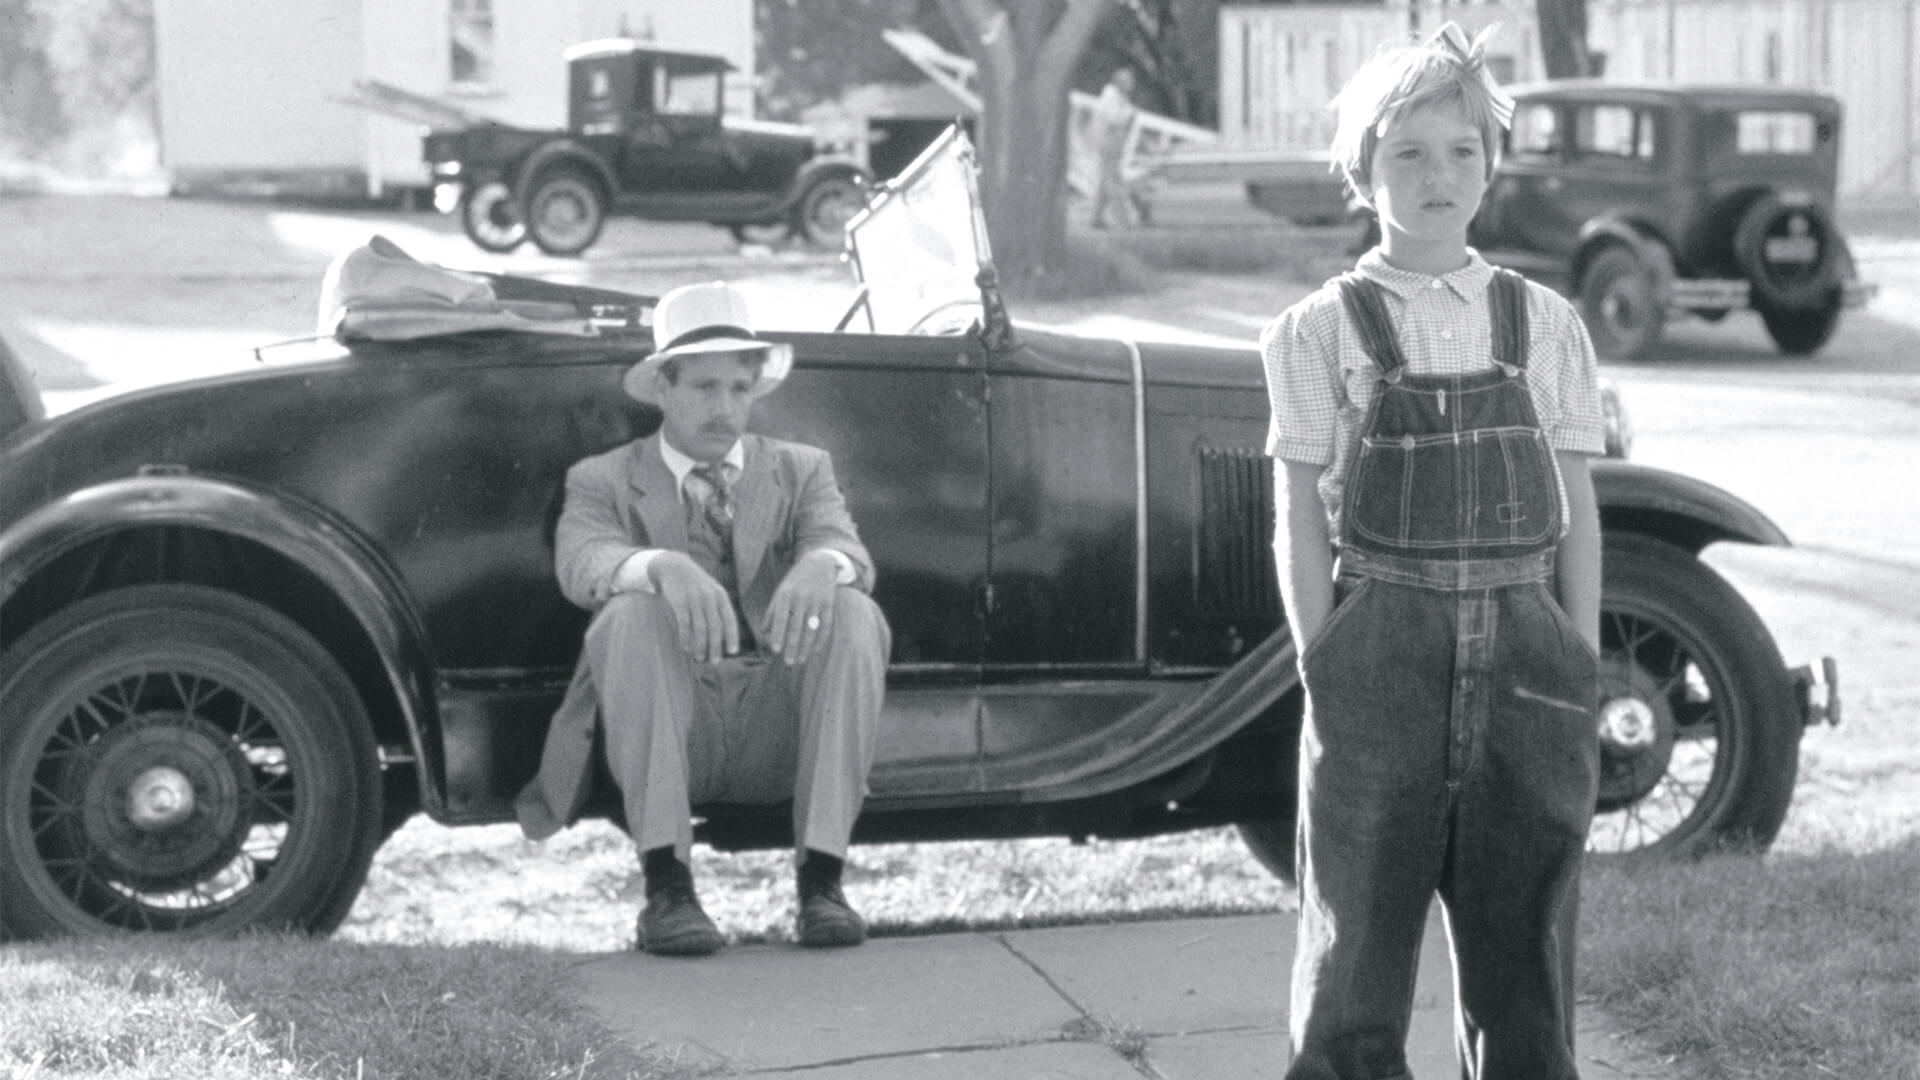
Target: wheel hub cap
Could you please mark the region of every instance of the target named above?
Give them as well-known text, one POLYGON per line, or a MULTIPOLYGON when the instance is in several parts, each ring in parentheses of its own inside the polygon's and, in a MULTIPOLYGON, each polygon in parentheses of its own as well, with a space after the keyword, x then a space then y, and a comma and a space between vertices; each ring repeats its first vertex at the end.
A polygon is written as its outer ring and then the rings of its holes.
POLYGON ((1604 813, 1640 800, 1657 786, 1671 764, 1677 736, 1677 724, 1668 701, 1653 675, 1635 663, 1610 656, 1601 667, 1602 703, 1596 715, 1601 759, 1597 808, 1604 813))
POLYGON ((134 779, 129 794, 128 818, 136 828, 147 830, 164 829, 188 818, 194 809, 194 794, 191 781, 179 770, 166 766, 158 766, 143 773, 134 779))
POLYGON ((75 778, 83 800, 83 825, 88 845, 105 865, 139 889, 153 891, 187 887, 231 862, 240 849, 250 825, 241 812, 254 786, 250 767, 226 731, 198 718, 177 714, 150 714, 106 732, 87 756, 84 776, 75 778))

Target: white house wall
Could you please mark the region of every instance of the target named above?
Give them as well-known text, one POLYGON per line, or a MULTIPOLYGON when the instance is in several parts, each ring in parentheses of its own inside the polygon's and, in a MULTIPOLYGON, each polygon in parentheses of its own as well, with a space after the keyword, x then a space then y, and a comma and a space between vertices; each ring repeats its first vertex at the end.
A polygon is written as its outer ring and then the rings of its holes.
POLYGON ((727 57, 741 72, 729 82, 729 110, 752 112, 753 0, 493 0, 493 77, 486 85, 456 85, 452 78, 449 0, 155 0, 157 76, 163 162, 175 175, 292 174, 351 178, 375 195, 391 187, 421 187, 429 180, 421 155, 422 127, 340 102, 358 80, 375 80, 517 126, 560 129, 566 124, 567 74, 562 51, 582 41, 622 35, 727 57))
POLYGON ((365 130, 360 115, 325 101, 342 74, 358 70, 363 40, 357 0, 303 0, 299 3, 263 3, 258 0, 154 0, 157 102, 163 166, 179 174, 323 169, 359 159, 365 130))

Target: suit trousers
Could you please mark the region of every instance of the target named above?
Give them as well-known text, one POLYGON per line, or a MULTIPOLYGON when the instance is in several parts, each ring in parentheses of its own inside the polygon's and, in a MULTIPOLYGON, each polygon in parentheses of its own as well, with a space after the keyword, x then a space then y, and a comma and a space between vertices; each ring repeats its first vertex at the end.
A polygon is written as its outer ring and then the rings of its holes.
POLYGON ((862 804, 874 756, 891 633, 877 604, 858 590, 842 587, 810 657, 797 666, 768 654, 746 654, 711 663, 695 662, 682 647, 669 607, 656 594, 637 592, 616 595, 597 613, 586 634, 582 656, 597 691, 610 773, 621 789, 629 830, 641 852, 671 845, 682 862, 690 861, 692 805, 707 802, 768 803, 792 798, 795 845, 842 857, 862 804))

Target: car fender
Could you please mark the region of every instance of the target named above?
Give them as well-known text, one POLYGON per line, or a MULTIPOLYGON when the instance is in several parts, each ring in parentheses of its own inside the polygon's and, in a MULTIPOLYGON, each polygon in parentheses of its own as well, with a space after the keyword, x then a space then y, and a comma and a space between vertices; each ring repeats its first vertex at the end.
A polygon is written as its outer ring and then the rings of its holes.
POLYGON ((1601 217, 1588 222, 1581 229, 1577 251, 1571 267, 1570 283, 1575 291, 1579 288, 1589 263, 1595 254, 1609 245, 1617 244, 1627 247, 1654 274, 1654 294, 1663 308, 1671 302, 1675 272, 1670 248, 1660 237, 1629 220, 1617 217, 1601 217))
POLYGON ((603 159, 583 144, 572 139, 562 138, 542 144, 515 166, 511 186, 523 217, 526 212, 525 201, 531 193, 532 184, 543 171, 558 164, 577 166, 590 174, 606 193, 619 190, 611 173, 603 159))
POLYGON ((255 543, 305 568, 344 606, 379 659, 382 679, 410 742, 424 808, 433 814, 444 804, 442 753, 433 671, 418 618, 399 583, 400 577, 353 527, 323 509, 287 493, 264 490, 222 477, 175 473, 114 480, 74 492, 31 511, 0 533, 0 605, 5 603, 60 555, 117 532, 161 526, 179 526, 228 535, 255 543))
POLYGON ((1709 544, 1724 541, 1783 547, 1792 545, 1783 530, 1756 507, 1724 489, 1693 477, 1642 464, 1615 459, 1595 459, 1590 466, 1604 534, 1633 533, 1664 540, 1696 555, 1709 544))

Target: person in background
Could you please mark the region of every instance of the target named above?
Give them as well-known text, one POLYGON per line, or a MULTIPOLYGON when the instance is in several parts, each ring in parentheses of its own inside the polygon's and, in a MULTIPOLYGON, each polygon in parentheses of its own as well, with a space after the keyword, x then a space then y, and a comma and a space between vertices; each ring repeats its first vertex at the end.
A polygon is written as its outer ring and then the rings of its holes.
POLYGON ((1096 229, 1108 229, 1108 209, 1117 209, 1119 224, 1124 227, 1144 219, 1143 208, 1136 199, 1122 173, 1128 140, 1138 112, 1131 99, 1136 80, 1131 69, 1121 68, 1112 74, 1098 98, 1093 110, 1092 132, 1098 164, 1098 174, 1091 224, 1096 229))
POLYGON ((887 622, 870 595, 875 575, 824 450, 746 433, 753 402, 779 386, 791 367, 791 348, 763 341, 749 327, 745 299, 733 286, 718 282, 680 287, 660 297, 654 312, 655 351, 624 375, 626 393, 662 410, 659 431, 572 466, 556 536, 556 572, 564 595, 593 613, 572 684, 549 730, 538 775, 516 802, 524 832, 537 840, 573 821, 587 797, 597 727, 643 865, 647 900, 638 920, 636 947, 658 954, 704 955, 725 941, 698 901, 690 866, 694 804, 793 801, 800 943, 809 946, 857 945, 867 929, 841 889, 843 861, 871 770, 891 639, 887 622))
POLYGON ((1272 417, 1267 451, 1276 458, 1276 560, 1308 702, 1299 782, 1299 931, 1292 986, 1290 1080, 1376 1080, 1408 1076, 1405 1048, 1419 943, 1434 895, 1442 902, 1454 965, 1462 1075, 1476 1080, 1574 1080, 1572 966, 1576 887, 1596 794, 1600 539, 1588 459, 1602 450, 1604 433, 1593 348, 1572 306, 1552 292, 1491 266, 1466 245, 1467 228, 1489 183, 1512 104, 1488 73, 1483 46, 1450 23, 1424 44, 1398 46, 1363 65, 1337 97, 1333 160, 1378 215, 1382 239, 1347 273, 1281 314, 1261 335, 1272 417))

